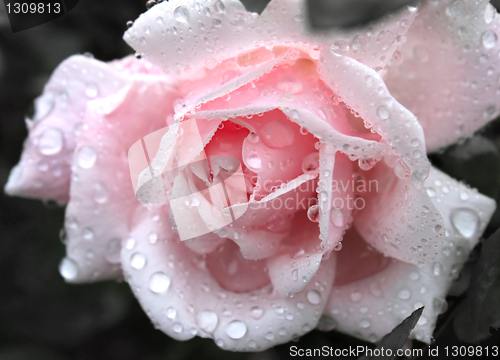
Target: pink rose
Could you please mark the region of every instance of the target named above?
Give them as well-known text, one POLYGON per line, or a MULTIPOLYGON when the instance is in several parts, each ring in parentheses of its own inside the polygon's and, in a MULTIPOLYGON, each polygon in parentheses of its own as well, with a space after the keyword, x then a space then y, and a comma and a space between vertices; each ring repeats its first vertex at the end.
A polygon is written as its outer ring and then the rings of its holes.
POLYGON ((436 150, 474 132, 500 113, 497 11, 486 1, 426 1, 417 8, 408 8, 366 29, 347 33, 309 34, 306 29, 301 0, 273 0, 261 15, 247 12, 238 0, 174 0, 156 5, 136 20, 124 39, 148 61, 130 57, 106 64, 84 56, 72 56, 58 67, 37 101, 34 119, 28 121, 29 136, 19 164, 13 170, 5 189, 8 194, 66 201, 67 257, 61 261, 60 272, 69 283, 125 278, 155 326, 173 338, 184 340, 197 336, 213 338, 223 350, 256 351, 289 341, 317 327, 323 330, 335 329, 374 342, 388 333, 418 307, 426 307, 411 337, 430 343, 437 316, 444 310, 447 291, 484 229, 495 208, 494 201, 430 166, 425 152, 436 150), (199 225, 207 228, 193 237, 190 231, 199 225), (165 171, 182 162, 185 166, 170 173, 165 171), (136 155, 148 156, 138 164, 136 155), (182 198, 177 208, 169 203, 182 198))

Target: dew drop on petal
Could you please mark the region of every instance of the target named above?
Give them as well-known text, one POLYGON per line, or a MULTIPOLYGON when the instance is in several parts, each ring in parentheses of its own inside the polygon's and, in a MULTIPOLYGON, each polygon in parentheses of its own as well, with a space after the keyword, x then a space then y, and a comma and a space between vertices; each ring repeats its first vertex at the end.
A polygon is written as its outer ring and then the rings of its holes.
POLYGON ((247 330, 247 326, 243 322, 238 320, 233 320, 235 321, 230 322, 226 328, 226 332, 229 337, 233 339, 239 339, 246 335, 247 330))
POLYGON ((394 167, 394 171, 397 177, 401 179, 408 179, 410 176, 410 169, 406 163, 400 159, 396 162, 396 163, 394 167))
POLYGON ((214 6, 216 13, 221 14, 225 12, 225 7, 224 3, 220 0, 217 0, 214 5, 214 6))
POLYGON ((337 326, 337 324, 335 320, 331 317, 326 315, 322 315, 317 325, 317 329, 321 331, 329 331, 334 330, 337 326))
POLYGON ((315 152, 310 154, 305 157, 302 163, 302 169, 305 174, 317 174, 319 171, 320 166, 319 159, 319 152, 315 152))
POLYGON ((99 91, 97 84, 93 83, 87 83, 85 89, 85 94, 90 98, 94 98, 98 95, 99 91))
POLYGON ((143 254, 139 253, 135 253, 131 256, 130 263, 131 267, 138 270, 142 269, 145 266, 146 262, 146 258, 143 254))
POLYGON ((466 238, 472 238, 476 233, 477 229, 479 225, 479 220, 478 216, 476 212, 470 209, 466 208, 462 208, 456 209, 451 213, 451 221, 453 226, 460 234, 466 238))
POLYGON ((487 30, 481 34, 481 41, 484 47, 490 49, 488 48, 493 48, 496 44, 498 40, 498 37, 496 33, 492 30, 487 30))
POLYGON ((295 135, 293 130, 290 125, 282 121, 277 120, 268 122, 261 128, 260 132, 262 140, 268 147, 277 149, 292 145, 295 139, 295 135))
POLYGON ((41 154, 46 155, 53 155, 58 153, 62 150, 63 146, 63 135, 61 131, 57 129, 53 128, 47 128, 38 139, 38 148, 41 154))
POLYGON ((315 222, 319 222, 320 220, 320 210, 318 205, 313 205, 308 209, 307 214, 307 215, 310 221, 315 222))
POLYGON ((338 227, 343 227, 347 222, 347 216, 343 213, 342 209, 334 208, 332 208, 330 214, 330 219, 333 224, 338 227))
POLYGON ((97 203, 101 204, 106 202, 108 198, 109 194, 108 188, 103 184, 101 183, 96 183, 94 186, 94 199, 97 203))
POLYGON ((366 329, 370 327, 371 325, 371 324, 370 320, 366 319, 362 319, 361 321, 360 319, 359 325, 361 328, 366 329))
POLYGON ((384 120, 388 119, 390 114, 387 108, 383 106, 379 106, 377 110, 377 115, 380 119, 384 120))
POLYGON ((169 287, 171 282, 170 277, 166 274, 162 272, 157 272, 153 274, 152 274, 149 280, 149 284, 148 285, 150 290, 155 293, 163 293, 167 291, 169 287))
POLYGON ((314 290, 310 290, 307 294, 306 296, 308 301, 313 305, 317 305, 321 303, 321 295, 318 291, 314 290))
POLYGON ((411 291, 407 288, 404 288, 398 292, 398 297, 403 300, 407 300, 410 299, 411 295, 411 291))
POLYGON ((251 314, 252 318, 256 319, 260 319, 264 314, 264 310, 261 308, 256 306, 251 308, 251 314))
POLYGON ((121 239, 117 238, 116 238, 109 240, 106 246, 106 250, 105 257, 107 261, 113 264, 117 264, 120 263, 121 239))
POLYGON ((185 6, 178 6, 174 11, 174 19, 178 22, 182 23, 186 23, 188 21, 189 17, 189 11, 187 7, 185 6))
POLYGON ((167 318, 172 320, 176 318, 177 314, 177 312, 174 308, 170 307, 166 309, 165 314, 167 318))
POLYGON ((74 260, 66 257, 64 258, 63 258, 59 266, 59 271, 62 277, 66 280, 73 280, 77 277, 78 273, 78 267, 74 260))
POLYGON ((196 318, 196 324, 204 331, 208 333, 213 333, 216 328, 218 324, 218 317, 216 313, 210 310, 205 310, 197 313, 196 318))
POLYGON ((83 146, 79 151, 77 157, 77 161, 79 166, 83 168, 88 169, 92 167, 95 163, 97 158, 97 154, 96 152, 92 147, 88 146, 83 146))
POLYGON ((91 241, 94 237, 94 233, 92 229, 87 227, 82 230, 82 237, 84 240, 91 241))
POLYGON ((256 170, 257 170, 261 169, 262 165, 262 160, 259 156, 254 154, 255 155, 251 155, 248 157, 246 162, 249 168, 256 170))

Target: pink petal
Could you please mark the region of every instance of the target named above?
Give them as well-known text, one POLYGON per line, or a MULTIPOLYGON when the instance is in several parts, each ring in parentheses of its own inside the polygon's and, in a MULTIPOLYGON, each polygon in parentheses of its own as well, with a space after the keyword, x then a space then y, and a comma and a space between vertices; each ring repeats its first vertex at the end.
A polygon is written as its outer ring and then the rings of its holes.
POLYGON ((497 40, 500 33, 500 22, 496 11, 488 1, 429 1, 422 3, 417 18, 407 34, 407 41, 401 47, 402 62, 390 68, 387 75, 387 84, 394 97, 416 115, 421 123, 425 133, 427 151, 435 151, 473 133, 499 114, 500 110, 500 100, 498 93, 499 60, 498 55, 500 45, 497 40))
POLYGON ((153 221, 156 215, 165 216, 165 210, 156 207, 149 210, 143 208, 137 213, 135 225, 130 235, 138 241, 122 248, 122 262, 126 277, 139 301, 156 326, 173 338, 181 340, 189 339, 196 335, 213 338, 218 346, 226 350, 241 351, 259 351, 290 340, 311 330, 318 322, 317 312, 322 311, 333 279, 333 262, 326 261, 303 293, 296 295, 293 299, 275 297, 272 292, 272 286, 268 285, 252 291, 239 293, 225 290, 207 268, 204 258, 197 255, 187 248, 171 230, 166 221, 153 221), (151 230, 158 234, 162 240, 152 244, 147 241, 151 230))
POLYGON ((318 56, 320 48, 337 48, 373 68, 383 68, 391 58, 394 52, 406 33, 416 14, 415 9, 406 9, 375 24, 367 30, 343 33, 310 34, 305 23, 305 6, 303 1, 295 0, 273 0, 260 16, 256 14, 247 12, 241 3, 235 0, 212 0, 192 1, 171 1, 158 4, 139 17, 125 34, 124 39, 137 51, 168 73, 173 72, 182 79, 205 76, 205 68, 212 69, 218 61, 234 58, 257 47, 294 43, 307 46, 312 56, 318 56))
MULTIPOLYGON (((128 166, 127 152, 138 138, 165 126, 167 116, 173 112, 173 101, 176 94, 166 83, 155 77, 154 81, 146 79, 134 81, 129 87, 115 94, 88 104, 85 120, 85 127, 78 139, 72 169, 70 200, 66 212, 67 256, 61 264, 61 273, 69 282, 80 282, 117 277, 121 275, 120 262, 120 252, 121 244, 128 236, 132 213, 140 203, 135 199, 128 166)), ((151 234, 150 241, 155 241, 156 234, 151 234)))
POLYGON ((378 73, 364 65, 348 57, 336 55, 329 51, 322 51, 322 61, 320 61, 320 68, 323 79, 342 98, 346 105, 360 115, 363 120, 376 132, 381 135, 390 148, 393 154, 398 155, 400 159, 409 169, 409 175, 416 187, 421 185, 428 173, 430 164, 425 155, 425 143, 422 129, 416 117, 393 98, 387 89, 382 79, 378 73), (370 99, 369 103, 366 99, 370 99))
POLYGON ((54 72, 44 89, 44 93, 35 101, 35 114, 33 120, 28 119, 27 123, 29 132, 20 161, 13 171, 5 188, 6 194, 47 199, 53 199, 62 204, 67 202, 69 198, 70 170, 77 137, 82 130, 87 102, 106 97, 124 88, 131 81, 128 77, 122 75, 106 64, 87 57, 76 55, 65 60, 54 72))
POLYGON ((436 258, 438 251, 438 246, 444 232, 442 216, 433 204, 425 189, 414 186, 409 179, 401 179, 395 175, 391 168, 382 161, 372 170, 366 173, 368 182, 372 182, 374 188, 364 197, 365 207, 354 218, 354 223, 358 231, 367 242, 376 249, 387 256, 413 264, 427 264, 436 258))
MULTIPOLYGON (((345 250, 339 251, 337 264, 338 274, 324 316, 326 317, 324 323, 335 324, 337 330, 374 342, 386 335, 414 310, 425 305, 422 316, 410 336, 430 344, 437 317, 446 307, 445 298, 453 281, 458 275, 471 250, 477 243, 495 209, 494 201, 432 167, 429 177, 425 183, 426 190, 433 194, 431 200, 443 218, 446 231, 439 239, 436 258, 420 267, 394 259, 386 260, 368 247, 359 236, 349 236, 345 250), (363 261, 356 261, 362 255, 363 261)), ((420 245, 417 237, 414 245, 420 245)))

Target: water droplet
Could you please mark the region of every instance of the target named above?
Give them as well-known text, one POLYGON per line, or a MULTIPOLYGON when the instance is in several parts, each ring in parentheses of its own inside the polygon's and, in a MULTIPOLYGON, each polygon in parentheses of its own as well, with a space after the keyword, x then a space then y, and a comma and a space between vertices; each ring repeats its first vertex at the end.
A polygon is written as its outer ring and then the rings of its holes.
POLYGON ((85 94, 90 98, 94 98, 98 95, 99 91, 97 84, 93 83, 87 83, 86 86, 85 90, 85 94))
POLYGON ((410 279, 415 281, 419 280, 420 276, 418 272, 414 271, 412 271, 411 273, 410 271, 409 277, 410 279))
POLYGON ((495 8, 489 3, 486 6, 484 15, 484 19, 486 23, 486 24, 490 24, 495 18, 497 12, 495 8))
POLYGON ((267 220, 266 224, 266 228, 271 231, 274 232, 278 232, 282 230, 283 230, 285 224, 285 220, 282 214, 276 214, 267 220))
POLYGON ((362 293, 358 291, 355 291, 350 294, 350 298, 352 302, 357 303, 361 301, 363 297, 363 295, 362 293))
POLYGON ((66 258, 63 258, 59 266, 59 272, 64 279, 67 280, 73 280, 77 277, 78 273, 78 267, 75 261, 69 258, 65 257, 66 258))
POLYGON ((272 332, 267 332, 265 335, 265 339, 269 341, 273 341, 275 336, 272 332))
POLYGON ((394 169, 394 171, 397 177, 401 179, 408 179, 410 176, 410 169, 406 163, 400 159, 396 162, 394 169))
POLYGON ((131 237, 127 239, 125 243, 125 248, 128 250, 130 250, 134 248, 136 244, 136 239, 131 237))
POLYGON ((52 128, 47 128, 38 139, 38 148, 41 154, 46 155, 53 155, 58 153, 62 150, 63 146, 63 136, 62 132, 58 129, 52 128))
POLYGON ((256 319, 260 319, 264 314, 264 310, 261 308, 256 306, 251 308, 251 314, 252 318, 256 319))
POLYGON ((155 293, 163 293, 167 291, 169 287, 171 282, 170 277, 166 274, 162 272, 157 272, 153 274, 152 274, 149 280, 149 285, 148 285, 150 290, 155 293))
POLYGON ((435 262, 433 265, 433 272, 434 276, 438 276, 441 275, 442 271, 442 264, 438 262, 435 262))
POLYGON ((259 137, 258 135, 254 133, 250 133, 247 137, 247 139, 250 143, 254 144, 258 143, 260 138, 259 137))
POLYGON ((187 7, 185 6, 178 6, 174 11, 174 19, 178 22, 182 23, 186 23, 188 21, 189 17, 189 11, 187 7))
POLYGON ((326 315, 322 315, 317 325, 317 329, 319 329, 321 331, 329 331, 334 330, 337 326, 337 324, 335 320, 331 317, 326 315))
POLYGON ((320 210, 318 205, 313 205, 308 209, 307 214, 307 215, 310 221, 315 222, 319 222, 320 220, 320 210))
POLYGON ((321 303, 321 295, 318 291, 314 290, 310 290, 307 294, 306 296, 308 301, 313 305, 317 305, 321 303))
POLYGON ((410 299, 411 295, 411 291, 407 288, 404 288, 398 292, 398 297, 403 300, 407 300, 410 299))
POLYGON ((216 313, 210 310, 205 310, 198 313, 197 312, 196 318, 196 322, 199 327, 204 331, 208 333, 213 333, 216 328, 218 324, 218 317, 216 313))
POLYGON ((344 213, 342 209, 334 208, 332 208, 330 214, 330 219, 333 224, 338 227, 343 227, 347 222, 347 217, 344 213))
POLYGON ((145 266, 146 262, 146 258, 143 254, 139 253, 134 253, 131 257, 130 263, 132 267, 133 268, 139 270, 143 268, 145 266))
POLYGON ((336 251, 341 251, 343 246, 342 243, 343 242, 339 242, 335 244, 334 249, 336 251))
POLYGON ((177 314, 177 312, 174 308, 170 307, 166 309, 165 314, 167 318, 172 320, 176 318, 177 314))
POLYGON ((490 49, 488 48, 493 48, 496 44, 498 40, 498 37, 496 33, 492 30, 486 30, 486 31, 482 33, 481 40, 484 47, 490 49))
POLYGON ((226 332, 229 337, 233 339, 239 339, 246 335, 247 330, 247 326, 241 321, 237 320, 234 320, 228 324, 227 329, 226 327, 226 332))
POLYGON ((97 203, 101 204, 106 202, 108 198, 109 194, 109 192, 107 188, 104 184, 100 183, 96 183, 94 186, 94 199, 97 203))
POLYGON ((277 89, 287 93, 293 94, 297 94, 301 92, 303 88, 303 84, 302 83, 298 78, 291 76, 287 76, 280 80, 277 85, 277 89))
POLYGON ((377 115, 380 119, 385 120, 389 118, 390 114, 387 108, 383 106, 379 106, 377 110, 377 115))
POLYGON ((88 146, 84 146, 79 150, 77 160, 80 167, 87 169, 91 168, 95 163, 97 158, 97 154, 96 152, 92 147, 88 146))
POLYGON ((292 145, 295 139, 295 135, 293 130, 290 125, 282 121, 277 120, 268 122, 261 128, 260 132, 262 140, 268 147, 277 149, 292 145))
POLYGON ((476 233, 477 229, 479 225, 479 220, 478 216, 476 212, 470 209, 466 208, 462 208, 456 209, 451 213, 451 221, 454 227, 460 234, 466 238, 472 238, 476 233))
POLYGON ((315 152, 310 154, 305 157, 302 163, 302 169, 305 174, 318 174, 319 172, 320 165, 319 158, 319 152, 315 152))
POLYGON ((214 10, 215 8, 216 13, 221 14, 225 12, 225 7, 224 3, 220 0, 217 0, 214 5, 214 10))
POLYGON ((464 4, 463 0, 455 0, 447 9, 447 14, 452 17, 456 17, 460 16, 463 12, 465 8, 465 4, 464 4))
POLYGON ((82 230, 82 237, 84 240, 91 241, 94 237, 94 233, 92 229, 87 227, 82 230))
POLYGON ((370 327, 371 326, 371 322, 367 319, 362 319, 361 321, 360 319, 359 325, 361 328, 366 329, 370 327))
POLYGON ((118 238, 114 238, 107 243, 105 256, 107 261, 113 264, 117 264, 121 261, 120 257, 121 245, 121 239, 118 238))
POLYGON ((183 327, 180 323, 176 323, 172 326, 172 330, 176 333, 178 333, 182 332, 183 328, 183 327))
POLYGON ((261 169, 262 165, 262 160, 259 156, 254 154, 255 155, 251 155, 248 157, 246 162, 249 168, 256 170, 257 170, 261 169))

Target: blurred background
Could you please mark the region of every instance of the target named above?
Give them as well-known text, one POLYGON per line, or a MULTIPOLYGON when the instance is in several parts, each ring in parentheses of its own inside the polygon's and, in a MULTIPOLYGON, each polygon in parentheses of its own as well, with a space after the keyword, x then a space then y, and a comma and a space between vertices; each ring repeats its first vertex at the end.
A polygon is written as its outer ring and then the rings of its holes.
MULTIPOLYGON (((108 282, 83 285, 67 285, 58 272, 58 265, 65 252, 60 236, 64 213, 64 208, 34 200, 7 197, 0 190, 0 360, 99 359, 115 360, 142 359, 188 359, 199 357, 210 359, 256 359, 269 360, 289 358, 290 344, 281 345, 262 353, 248 354, 225 352, 217 348, 212 340, 196 338, 187 342, 175 341, 154 328, 140 307, 126 283, 108 282)), ((19 159, 27 132, 24 120, 32 107, 33 99, 42 92, 43 86, 56 66, 66 58, 75 53, 91 53, 99 60, 108 61, 131 54, 132 50, 122 40, 127 21, 136 19, 146 9, 144 0, 80 0, 79 4, 67 14, 51 22, 13 34, 9 25, 4 6, 0 3, 0 188, 6 183, 9 172, 19 159)), ((500 121, 495 121, 474 137, 431 157, 432 162, 450 175, 478 188, 480 192, 500 200, 500 121)), ((325 345, 340 348, 366 344, 358 340, 335 332, 322 332, 315 330, 293 344, 303 348, 316 348, 325 345)), ((441 347, 460 344, 453 332, 451 325, 453 312, 462 299, 458 296, 448 298, 449 308, 439 321, 435 343, 441 347)), ((368 17, 360 12, 355 12, 349 24, 360 24, 395 8, 392 1, 380 1, 380 13, 368 17)), ((266 5, 266 0, 246 0, 245 4, 249 10, 259 11, 266 5)), ((500 226, 500 212, 497 212, 486 232, 486 238, 500 226)), ((482 345, 500 345, 500 333, 492 330, 494 335, 482 345)), ((470 269, 479 250, 472 254, 470 269)), ((413 346, 421 348, 425 345, 414 342, 413 346)), ((341 18, 334 26, 343 26, 341 18)), ((360 1, 352 1, 355 6, 360 6, 360 1)), ((396 1, 398 7, 405 1, 396 1)))

